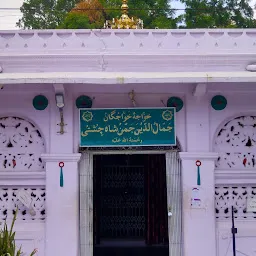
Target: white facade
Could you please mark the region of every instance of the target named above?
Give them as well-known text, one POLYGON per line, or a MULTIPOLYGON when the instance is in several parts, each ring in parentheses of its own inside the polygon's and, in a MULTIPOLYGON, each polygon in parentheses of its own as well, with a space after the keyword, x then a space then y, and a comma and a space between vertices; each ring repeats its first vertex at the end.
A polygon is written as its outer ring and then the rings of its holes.
MULTIPOLYGON (((12 193, 17 188, 35 189, 36 217, 32 218, 26 210, 23 218, 20 214, 16 227, 18 238, 26 250, 39 249, 38 255, 42 256, 63 255, 61 256, 79 255, 79 191, 79 121, 78 110, 75 105, 76 98, 81 95, 87 95, 94 99, 92 108, 120 108, 133 107, 128 95, 131 90, 135 91, 137 107, 162 107, 172 95, 179 97, 184 101, 184 108, 176 114, 177 121, 176 126, 177 136, 182 148, 180 155, 182 163, 182 215, 183 255, 214 256, 232 255, 231 222, 230 206, 234 204, 238 210, 236 214, 237 240, 237 255, 251 255, 255 254, 254 242, 256 234, 255 214, 244 212, 248 197, 254 197, 256 182, 254 156, 256 151, 254 139, 255 109, 255 89, 256 73, 247 71, 246 66, 255 62, 256 30, 152 30, 122 31, 118 30, 36 31, 0 31, 0 84, 4 85, 0 93, 0 137, 1 141, 0 170, 1 200, 7 192, 8 202, 0 201, 1 214, 12 210, 16 203, 12 193), (192 188, 196 186, 196 160, 201 160, 201 182, 202 206, 198 209, 191 208, 192 188), (65 96, 64 119, 64 135, 59 134, 60 115, 55 103, 55 92, 63 91, 65 96), (40 94, 47 96, 49 103, 48 107, 42 111, 34 110, 32 102, 34 97, 40 94), (221 111, 214 110, 211 106, 212 97, 220 94, 227 98, 227 107, 221 111), (59 187, 59 161, 65 162, 64 171, 64 188, 59 187), (6 147, 6 138, 13 141, 13 147, 6 147), (245 145, 249 137, 251 141, 251 146, 245 145), (18 117, 25 120, 20 120, 4 117, 18 117), (23 123, 16 128, 15 122, 23 123), (13 155, 16 160, 15 167, 13 163, 13 155), (30 121, 36 128, 30 126, 30 121), (19 138, 17 144, 15 138, 19 138)), ((92 184, 89 174, 86 180, 88 197, 87 206, 89 223, 85 239, 88 243, 86 248, 91 251, 92 245, 90 210, 92 202, 89 195, 92 184)), ((92 169, 91 155, 83 155, 84 168, 92 169)))
POLYGON ((17 28, 16 24, 22 16, 22 13, 20 12, 20 8, 22 5, 24 1, 22 0, 13 0, 9 1, 1 1, 0 6, 0 30, 7 30, 18 29, 18 26, 17 28))

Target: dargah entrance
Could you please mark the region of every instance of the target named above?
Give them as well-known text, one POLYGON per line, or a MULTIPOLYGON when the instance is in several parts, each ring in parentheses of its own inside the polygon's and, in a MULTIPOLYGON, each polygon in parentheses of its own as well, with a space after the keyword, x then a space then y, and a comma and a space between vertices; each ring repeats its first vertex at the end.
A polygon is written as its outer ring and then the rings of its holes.
POLYGON ((181 198, 180 163, 178 156, 179 147, 176 142, 175 125, 175 108, 132 108, 130 109, 80 109, 80 149, 82 156, 80 163, 80 223, 81 255, 98 256, 118 255, 123 256, 159 256, 181 256, 181 198))
POLYGON ((168 256, 168 227, 167 204, 166 179, 166 163, 164 154, 154 154, 150 155, 142 154, 133 154, 131 155, 102 155, 94 156, 94 166, 93 170, 94 174, 94 238, 95 243, 94 255, 127 255, 155 255, 159 254, 168 256))

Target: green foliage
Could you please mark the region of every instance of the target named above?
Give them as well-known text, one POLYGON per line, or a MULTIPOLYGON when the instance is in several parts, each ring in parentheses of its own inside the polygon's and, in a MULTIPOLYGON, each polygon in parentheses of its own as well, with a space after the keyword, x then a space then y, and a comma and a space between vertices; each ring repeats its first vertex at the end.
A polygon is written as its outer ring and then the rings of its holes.
MULTIPOLYGON (((14 217, 11 224, 10 230, 8 230, 8 227, 6 221, 2 230, 0 230, 0 255, 9 256, 21 256, 22 253, 21 248, 21 247, 17 250, 15 242, 15 232, 13 232, 14 223, 15 223, 18 210, 16 210, 14 217)), ((32 256, 36 254, 36 250, 35 250, 29 255, 32 256)))
MULTIPOLYGON (((256 22, 253 18, 253 10, 249 3, 250 0, 179 0, 186 5, 185 14, 174 19, 174 11, 170 10, 171 6, 169 0, 128 0, 129 10, 129 16, 142 19, 144 23, 144 28, 148 29, 161 28, 165 29, 176 28, 178 23, 183 24, 178 27, 193 28, 251 28, 256 27, 256 22)), ((86 29, 103 28, 104 20, 112 20, 112 18, 120 17, 122 0, 31 0, 25 0, 21 8, 23 16, 17 24, 20 28, 39 29, 53 29, 57 28, 70 29, 86 29), (77 7, 78 11, 73 8, 77 7)))
POLYGON ((186 6, 186 10, 183 16, 184 22, 186 28, 246 28, 255 27, 255 21, 253 18, 253 9, 249 4, 249 0, 244 0, 240 1, 236 0, 181 0, 186 6))
MULTIPOLYGON (((72 10, 79 1, 81 1, 79 5, 82 3, 88 4, 88 0, 84 1, 78 0, 25 0, 21 8, 23 16, 17 24, 20 28, 29 29, 44 29, 67 28, 73 29, 80 28, 103 28, 103 25, 106 19, 111 19, 114 17, 120 17, 121 13, 120 9, 122 2, 121 0, 97 0, 99 4, 103 7, 101 11, 100 18, 96 20, 91 19, 89 12, 95 12, 95 10, 77 12, 74 14, 72 10), (87 15, 89 18, 89 24, 86 18, 87 15)), ((173 17, 174 12, 170 10, 170 4, 168 0, 129 0, 129 16, 140 18, 144 21, 144 28, 176 28, 176 21, 173 17), (155 10, 148 10, 153 9, 155 10)), ((99 6, 93 1, 92 10, 95 6, 99 6)))
POLYGON ((64 20, 60 26, 57 28, 70 29, 93 29, 102 28, 103 25, 105 20, 104 17, 104 9, 102 4, 97 0, 88 0, 78 3, 72 10, 72 11, 67 14, 64 20))
POLYGON ((25 29, 54 29, 60 25, 63 21, 68 12, 74 7, 78 0, 25 0, 20 10, 23 15, 21 19, 17 22, 18 27, 25 29))
MULTIPOLYGON (((174 13, 171 9, 170 1, 166 0, 128 0, 129 9, 128 14, 130 17, 134 17, 142 19, 144 24, 144 28, 149 29, 160 28, 158 29, 164 28, 168 29, 172 28, 176 28, 176 21, 173 17, 174 13)), ((106 1, 100 0, 102 4, 106 10, 105 14, 106 18, 110 20, 113 18, 120 17, 121 13, 120 8, 122 1, 120 0, 108 0, 106 1), (112 9, 118 9, 116 10, 110 10, 112 9)))
POLYGON ((74 13, 70 12, 72 13, 68 13, 62 24, 57 28, 62 29, 92 29, 97 28, 97 25, 95 23, 91 24, 87 15, 82 13, 74 13))

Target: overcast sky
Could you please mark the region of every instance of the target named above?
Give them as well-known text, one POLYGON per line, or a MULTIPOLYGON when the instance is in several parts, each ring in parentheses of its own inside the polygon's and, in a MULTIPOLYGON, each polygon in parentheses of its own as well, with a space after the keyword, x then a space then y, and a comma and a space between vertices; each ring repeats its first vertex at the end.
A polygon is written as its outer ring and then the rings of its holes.
MULTIPOLYGON (((0 0, 0 30, 4 30, 17 29, 16 24, 16 23, 19 19, 21 16, 21 14, 18 9, 16 10, 4 10, 1 8, 20 8, 20 7, 22 4, 23 0, 7 0, 9 1, 4 0, 0 0)), ((184 6, 179 2, 175 2, 172 2, 172 7, 175 8, 179 9, 180 8, 184 8, 184 6)), ((252 0, 251 3, 252 7, 253 6, 256 4, 256 0, 252 0)), ((178 14, 180 14, 180 12, 175 13, 178 14)), ((255 15, 256 17, 256 12, 255 15)))

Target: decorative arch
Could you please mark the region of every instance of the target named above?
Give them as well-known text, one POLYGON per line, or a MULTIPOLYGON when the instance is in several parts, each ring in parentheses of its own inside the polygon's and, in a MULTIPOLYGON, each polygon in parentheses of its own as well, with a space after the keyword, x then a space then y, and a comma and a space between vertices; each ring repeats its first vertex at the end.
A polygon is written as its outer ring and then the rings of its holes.
POLYGON ((41 158, 41 154, 45 152, 45 142, 43 137, 41 133, 37 127, 31 122, 22 118, 13 116, 9 116, 5 117, 1 117, 0 120, 0 171, 40 171, 44 170, 44 166, 43 162, 41 158))
POLYGON ((256 169, 256 115, 240 115, 224 123, 218 130, 213 142, 214 151, 219 153, 219 157, 216 163, 216 168, 221 169, 256 169))

